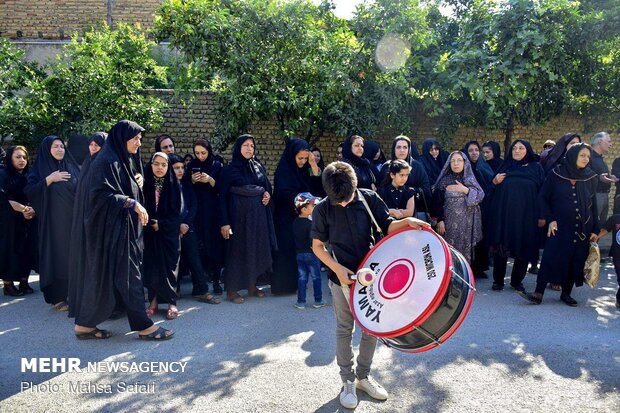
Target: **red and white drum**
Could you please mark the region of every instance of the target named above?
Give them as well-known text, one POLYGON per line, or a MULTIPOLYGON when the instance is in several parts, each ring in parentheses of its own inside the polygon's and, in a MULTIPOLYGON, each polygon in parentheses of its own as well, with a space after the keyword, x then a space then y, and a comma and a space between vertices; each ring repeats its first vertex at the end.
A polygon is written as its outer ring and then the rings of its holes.
POLYGON ((350 305, 357 322, 366 332, 379 338, 388 346, 407 352, 421 352, 433 348, 447 340, 461 324, 471 305, 475 288, 473 273, 462 255, 431 230, 417 230, 405 228, 382 239, 368 254, 359 269, 371 268, 376 275, 374 282, 366 286, 357 281, 351 288, 350 305))

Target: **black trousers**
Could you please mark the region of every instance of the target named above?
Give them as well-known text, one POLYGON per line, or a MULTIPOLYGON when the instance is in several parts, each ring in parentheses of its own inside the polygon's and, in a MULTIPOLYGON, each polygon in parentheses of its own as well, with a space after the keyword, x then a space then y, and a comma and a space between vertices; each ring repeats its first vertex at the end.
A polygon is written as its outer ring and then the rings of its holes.
POLYGON ((617 280, 617 284, 618 282, 619 286, 618 290, 616 294, 616 302, 620 302, 620 257, 613 257, 613 262, 616 274, 617 280))
POLYGON ((181 239, 181 260, 189 271, 190 273, 193 286, 192 295, 199 295, 206 294, 208 291, 207 277, 199 255, 198 244, 198 240, 196 234, 192 231, 188 231, 181 239))
MULTIPOLYGON (((575 275, 571 265, 567 278, 564 283, 561 284, 561 294, 570 296, 571 293, 574 286, 575 279, 575 275)), ((537 282, 535 290, 536 293, 544 294, 546 287, 548 283, 546 282, 537 282)))
MULTIPOLYGON (((504 279, 506 274, 508 258, 494 253, 493 258, 493 275, 494 283, 504 285, 504 279)), ((523 259, 515 258, 514 260, 510 284, 514 287, 519 286, 523 281, 527 273, 528 261, 523 259)))

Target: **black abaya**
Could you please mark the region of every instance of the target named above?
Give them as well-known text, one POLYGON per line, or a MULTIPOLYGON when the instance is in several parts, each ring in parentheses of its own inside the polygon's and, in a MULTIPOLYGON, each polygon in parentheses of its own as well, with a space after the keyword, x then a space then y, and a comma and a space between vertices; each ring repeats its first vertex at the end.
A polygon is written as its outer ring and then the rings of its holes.
POLYGON ((28 182, 25 189, 25 193, 35 209, 38 219, 38 230, 39 238, 38 242, 39 260, 40 286, 46 302, 52 304, 57 304, 67 300, 68 286, 69 258, 67 247, 70 243, 75 192, 80 173, 79 168, 69 153, 65 152, 63 160, 58 161, 52 156, 50 151, 53 142, 61 139, 55 136, 47 136, 42 142, 37 152, 37 157, 35 163, 28 176, 28 182), (55 171, 64 171, 71 174, 71 178, 67 181, 53 183, 48 186, 45 178, 55 171))
POLYGON ((181 221, 182 205, 181 187, 170 164, 164 177, 158 179, 154 176, 150 163, 145 170, 144 192, 145 206, 149 215, 149 221, 156 220, 158 227, 157 232, 150 223, 144 230, 145 247, 144 252, 144 284, 149 288, 149 301, 158 296, 158 301, 174 305, 176 304, 177 269, 180 255, 180 242, 179 233, 181 221), (160 180, 161 189, 158 202, 156 202, 156 184, 160 180))
POLYGON ((142 192, 135 178, 135 174, 142 174, 142 166, 139 153, 129 155, 126 142, 145 130, 137 124, 124 120, 116 124, 111 130, 107 141, 97 157, 90 166, 90 179, 92 184, 88 192, 88 207, 85 212, 84 227, 86 240, 83 252, 87 257, 87 267, 92 270, 85 274, 82 287, 77 302, 82 303, 75 308, 75 323, 80 326, 93 327, 109 318, 115 307, 117 295, 122 301, 128 315, 131 330, 137 331, 149 328, 154 323, 146 316, 144 304, 144 295, 140 269, 142 261, 142 224, 134 210, 136 202, 143 202, 142 192))
POLYGON ((297 194, 304 192, 310 192, 316 195, 316 188, 321 185, 320 177, 311 177, 308 163, 299 169, 294 158, 301 151, 309 151, 308 143, 302 139, 291 139, 287 143, 276 170, 274 178, 274 225, 279 248, 274 254, 273 272, 271 282, 271 292, 275 294, 291 294, 296 292, 298 283, 298 270, 295 245, 292 226, 297 214, 294 203, 294 199, 297 194))

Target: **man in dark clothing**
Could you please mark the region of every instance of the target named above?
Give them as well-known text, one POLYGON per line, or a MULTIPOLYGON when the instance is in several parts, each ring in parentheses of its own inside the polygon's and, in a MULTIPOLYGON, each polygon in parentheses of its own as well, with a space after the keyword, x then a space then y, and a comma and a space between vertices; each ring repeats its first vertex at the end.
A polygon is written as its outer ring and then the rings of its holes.
POLYGON ((350 277, 359 266, 370 249, 375 244, 374 227, 370 211, 382 232, 388 234, 408 226, 415 228, 430 227, 426 222, 413 218, 407 218, 397 221, 390 217, 387 206, 373 190, 357 189, 357 178, 351 166, 343 162, 334 162, 327 166, 323 174, 323 184, 327 197, 316 206, 312 215, 312 250, 321 261, 332 270, 329 285, 333 299, 333 305, 336 317, 336 357, 343 383, 340 399, 341 404, 346 408, 355 408, 358 402, 355 388, 361 389, 375 399, 384 400, 388 397, 387 390, 370 378, 369 373, 376 345, 376 338, 363 332, 359 348, 356 373, 353 372, 352 336, 354 325, 354 319, 348 304, 349 287, 353 282, 350 277), (328 252, 324 244, 329 241, 333 251, 333 257, 328 252), (367 203, 369 212, 363 201, 367 203))
POLYGON ((612 183, 618 182, 618 178, 609 174, 609 169, 603 158, 611 150, 611 136, 606 132, 599 132, 592 137, 591 142, 592 149, 591 162, 590 166, 593 171, 599 175, 599 180, 597 188, 597 192, 598 218, 598 222, 605 222, 607 218, 609 206, 609 194, 612 183))

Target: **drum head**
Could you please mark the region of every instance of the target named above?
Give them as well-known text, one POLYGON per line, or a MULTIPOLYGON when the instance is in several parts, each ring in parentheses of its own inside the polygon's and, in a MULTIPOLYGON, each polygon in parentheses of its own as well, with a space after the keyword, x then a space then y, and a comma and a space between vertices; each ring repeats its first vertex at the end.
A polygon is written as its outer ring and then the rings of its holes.
POLYGON ((415 230, 411 228, 405 228, 382 239, 367 255, 359 268, 372 268, 377 276, 373 284, 366 287, 356 282, 351 290, 351 308, 358 324, 367 332, 378 337, 390 338, 398 336, 409 331, 415 326, 421 325, 436 309, 446 292, 451 278, 448 270, 452 264, 447 244, 431 230, 415 230))

